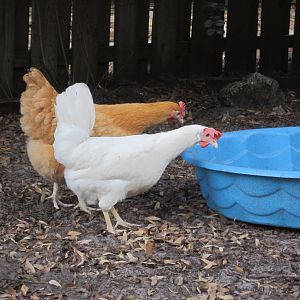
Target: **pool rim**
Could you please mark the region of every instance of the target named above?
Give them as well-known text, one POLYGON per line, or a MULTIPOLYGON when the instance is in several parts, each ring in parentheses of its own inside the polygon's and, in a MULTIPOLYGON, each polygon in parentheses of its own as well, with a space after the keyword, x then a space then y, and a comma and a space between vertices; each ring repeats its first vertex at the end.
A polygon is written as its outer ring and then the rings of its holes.
MULTIPOLYGON (((300 171, 286 171, 272 170, 253 168, 241 167, 230 165, 226 165, 219 163, 211 162, 193 158, 191 152, 195 152, 195 147, 199 147, 199 145, 194 145, 182 153, 182 158, 191 164, 197 167, 220 172, 237 174, 242 175, 246 175, 264 177, 271 177, 289 179, 300 179, 300 171)), ((283 127, 263 128, 242 130, 236 131, 231 131, 224 134, 233 134, 239 132, 251 133, 251 132, 263 130, 267 131, 270 130, 279 130, 290 129, 294 130, 298 129, 300 133, 300 126, 293 126, 289 127, 283 127)))

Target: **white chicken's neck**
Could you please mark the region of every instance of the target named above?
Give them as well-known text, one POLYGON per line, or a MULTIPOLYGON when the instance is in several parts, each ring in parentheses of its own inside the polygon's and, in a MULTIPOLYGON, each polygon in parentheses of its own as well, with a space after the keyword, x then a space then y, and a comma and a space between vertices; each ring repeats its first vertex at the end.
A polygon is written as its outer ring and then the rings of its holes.
POLYGON ((175 130, 170 131, 162 134, 161 146, 160 148, 162 152, 166 152, 173 160, 176 157, 186 149, 191 146, 198 142, 203 131, 206 127, 199 125, 188 125, 175 130))

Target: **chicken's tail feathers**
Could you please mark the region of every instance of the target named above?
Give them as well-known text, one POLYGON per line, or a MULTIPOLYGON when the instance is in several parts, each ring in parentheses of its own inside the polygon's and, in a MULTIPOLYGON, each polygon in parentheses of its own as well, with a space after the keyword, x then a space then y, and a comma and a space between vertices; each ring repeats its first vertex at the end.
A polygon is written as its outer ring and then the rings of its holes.
POLYGON ((95 110, 92 96, 90 91, 88 87, 85 83, 77 83, 65 89, 66 91, 58 95, 56 101, 56 113, 58 125, 62 124, 66 126, 74 126, 79 128, 85 132, 89 136, 94 125, 95 119, 95 110))
POLYGON ((58 161, 63 164, 66 165, 72 150, 81 143, 89 138, 95 121, 95 110, 92 96, 87 85, 83 83, 77 83, 67 88, 66 91, 58 95, 56 101, 56 109, 57 127, 54 135, 55 139, 54 144, 55 156, 58 161))
POLYGON ((26 135, 33 139, 41 140, 45 143, 52 144, 54 140, 54 132, 56 125, 54 105, 57 94, 56 90, 51 85, 44 76, 42 72, 35 68, 31 68, 23 77, 26 84, 26 90, 22 93, 20 101, 20 109, 22 116, 20 121, 22 129, 26 135))

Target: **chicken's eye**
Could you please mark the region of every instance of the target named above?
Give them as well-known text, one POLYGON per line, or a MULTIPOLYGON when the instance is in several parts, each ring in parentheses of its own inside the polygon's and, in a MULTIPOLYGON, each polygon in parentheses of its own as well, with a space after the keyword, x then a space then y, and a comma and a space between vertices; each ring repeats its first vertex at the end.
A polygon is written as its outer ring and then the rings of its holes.
POLYGON ((206 137, 209 137, 211 135, 207 134, 206 133, 206 137))

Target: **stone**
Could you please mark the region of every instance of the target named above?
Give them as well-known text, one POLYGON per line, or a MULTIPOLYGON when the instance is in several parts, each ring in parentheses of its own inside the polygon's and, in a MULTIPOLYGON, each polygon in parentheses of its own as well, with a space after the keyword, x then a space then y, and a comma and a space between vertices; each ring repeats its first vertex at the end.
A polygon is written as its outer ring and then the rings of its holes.
POLYGON ((222 88, 218 95, 218 99, 223 105, 228 106, 234 106, 250 108, 261 107, 272 107, 281 105, 285 100, 285 96, 278 83, 275 79, 268 77, 256 72, 256 73, 251 74, 240 81, 237 81, 229 84, 222 88))

